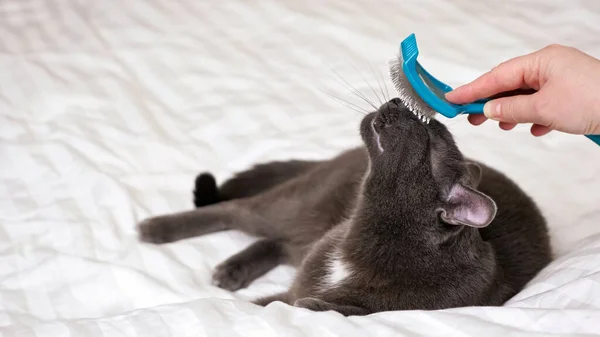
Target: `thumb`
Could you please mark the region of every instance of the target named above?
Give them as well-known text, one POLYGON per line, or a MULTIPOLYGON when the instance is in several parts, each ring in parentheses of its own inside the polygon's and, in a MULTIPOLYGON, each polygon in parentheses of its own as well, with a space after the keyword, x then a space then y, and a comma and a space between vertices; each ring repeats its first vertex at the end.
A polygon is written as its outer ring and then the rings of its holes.
POLYGON ((505 97, 491 100, 484 105, 484 112, 485 116, 496 121, 514 123, 539 123, 540 121, 539 113, 535 101, 535 95, 517 95, 519 96, 505 97))

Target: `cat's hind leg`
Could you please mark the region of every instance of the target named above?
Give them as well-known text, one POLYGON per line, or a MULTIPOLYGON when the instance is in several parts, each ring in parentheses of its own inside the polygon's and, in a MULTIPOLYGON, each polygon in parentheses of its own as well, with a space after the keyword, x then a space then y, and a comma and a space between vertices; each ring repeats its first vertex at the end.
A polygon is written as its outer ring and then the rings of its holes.
POLYGON ((140 240, 145 242, 158 244, 172 242, 184 239, 208 234, 231 229, 237 229, 246 225, 251 226, 263 226, 263 219, 247 208, 238 205, 235 201, 231 201, 207 206, 188 211, 148 218, 137 225, 137 229, 140 240))
POLYGON ((285 251, 280 241, 271 239, 262 239, 255 242, 245 249, 229 258, 217 266, 213 275, 213 283, 217 286, 224 289, 232 291, 247 287, 250 283, 271 270, 286 260, 285 251))

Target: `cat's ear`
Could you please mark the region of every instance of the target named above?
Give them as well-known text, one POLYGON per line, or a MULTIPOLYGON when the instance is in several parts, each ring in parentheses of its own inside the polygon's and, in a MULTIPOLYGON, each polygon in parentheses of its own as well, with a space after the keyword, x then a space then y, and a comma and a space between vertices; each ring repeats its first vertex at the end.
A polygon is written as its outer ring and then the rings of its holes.
POLYGON ((481 180, 482 176, 482 171, 481 167, 477 163, 469 161, 465 161, 463 165, 464 165, 465 169, 465 173, 461 180, 461 183, 466 186, 473 188, 477 188, 481 180))
POLYGON ((488 226, 494 218, 497 211, 497 207, 494 201, 488 196, 470 187, 457 183, 451 189, 444 204, 440 210, 440 216, 443 221, 449 224, 470 226, 476 228, 482 228, 488 226))

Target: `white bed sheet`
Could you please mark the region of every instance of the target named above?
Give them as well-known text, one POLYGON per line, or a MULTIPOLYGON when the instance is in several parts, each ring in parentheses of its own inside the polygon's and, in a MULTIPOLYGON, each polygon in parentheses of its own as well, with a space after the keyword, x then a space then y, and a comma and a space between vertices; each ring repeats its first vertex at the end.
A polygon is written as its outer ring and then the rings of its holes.
POLYGON ((277 1, 107 0, 0 0, 0 336, 281 336, 419 335, 490 336, 552 334, 600 336, 600 149, 584 137, 554 134, 535 140, 524 126, 507 134, 492 123, 473 128, 463 119, 447 121, 464 152, 506 172, 536 198, 549 221, 558 258, 522 292, 502 308, 465 308, 433 312, 409 311, 345 318, 335 313, 314 313, 277 303, 261 309, 244 300, 286 288, 294 274, 292 268, 280 267, 235 294, 210 285, 212 267, 254 240, 238 232, 225 232, 163 246, 144 245, 136 241, 134 224, 146 216, 190 208, 193 177, 201 170, 212 171, 221 180, 253 163, 282 158, 326 158, 359 143, 357 129, 361 115, 327 96, 332 95, 367 108, 347 87, 351 85, 375 101, 379 100, 367 83, 379 90, 377 79, 392 91, 386 73, 387 61, 397 53, 399 42, 410 33, 416 32, 423 62, 430 71, 455 86, 468 81, 506 58, 535 50, 553 42, 572 45, 600 58, 600 4, 596 1, 455 1, 281 0, 277 1))

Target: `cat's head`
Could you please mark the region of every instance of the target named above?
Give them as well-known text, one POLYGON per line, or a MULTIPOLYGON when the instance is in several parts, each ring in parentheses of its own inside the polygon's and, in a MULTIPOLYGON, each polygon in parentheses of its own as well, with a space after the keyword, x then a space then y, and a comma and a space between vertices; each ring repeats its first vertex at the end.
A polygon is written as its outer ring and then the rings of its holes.
POLYGON ((360 130, 370 158, 370 168, 365 180, 363 192, 366 207, 383 221, 393 222, 400 220, 410 221, 414 227, 426 226, 437 231, 455 231, 466 226, 477 228, 485 227, 495 218, 496 206, 492 199, 477 190, 481 177, 481 167, 475 163, 465 160, 445 125, 434 119, 430 120, 419 118, 396 98, 384 104, 375 112, 369 114, 362 120, 360 130))

